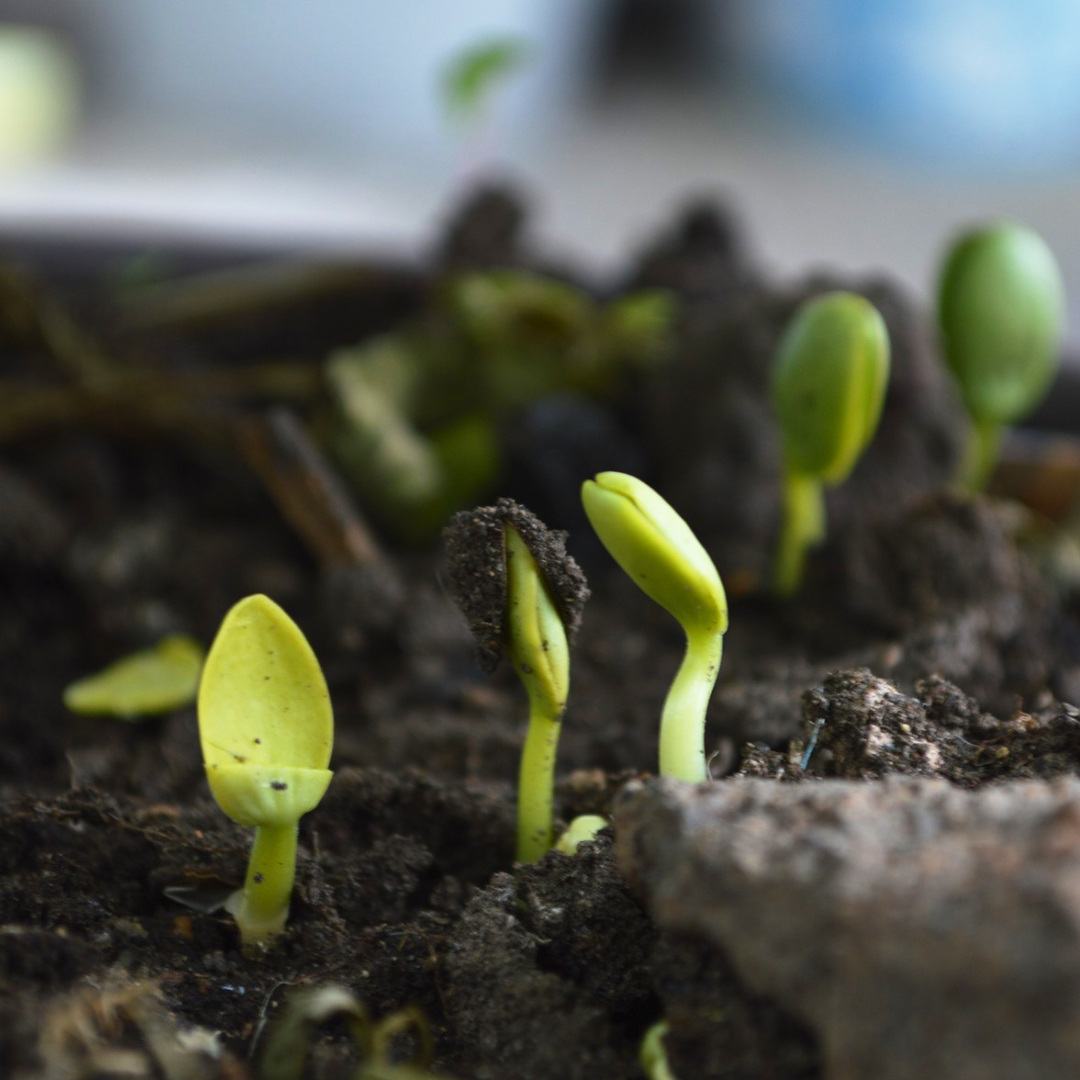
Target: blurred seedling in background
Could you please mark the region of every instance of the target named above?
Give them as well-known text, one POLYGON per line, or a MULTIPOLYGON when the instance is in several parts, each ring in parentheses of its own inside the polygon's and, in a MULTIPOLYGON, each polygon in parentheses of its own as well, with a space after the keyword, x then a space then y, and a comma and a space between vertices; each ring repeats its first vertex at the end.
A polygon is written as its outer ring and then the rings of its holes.
POLYGON ((508 655, 530 699, 529 725, 520 765, 518 806, 517 859, 523 862, 536 861, 552 847, 554 836, 553 793, 556 752, 569 686, 569 641, 577 630, 588 591, 583 573, 565 550, 565 534, 547 529, 531 512, 509 499, 501 499, 494 505, 456 514, 444 533, 451 588, 477 640, 479 661, 484 671, 493 672, 504 652, 508 655))
POLYGON ((485 498, 502 468, 502 455, 496 432, 510 415, 548 396, 567 394, 602 400, 611 396, 629 371, 653 365, 667 356, 675 314, 674 297, 663 291, 643 290, 602 305, 574 285, 525 271, 507 270, 459 275, 446 281, 431 311, 403 329, 333 353, 327 363, 327 376, 336 411, 329 441, 339 464, 366 504, 398 538, 416 543, 431 539, 453 511, 485 498))
MULTIPOLYGON (((316 1063, 309 1072, 307 1068, 317 1029, 333 1021, 344 1021, 361 1059, 351 1080, 425 1080, 433 1075, 427 1071, 433 1048, 430 1027, 424 1015, 417 1008, 405 1008, 374 1022, 366 1006, 345 988, 332 985, 295 993, 289 998, 271 1027, 259 1059, 258 1080, 299 1080, 308 1075, 325 1075, 316 1063), (394 1061, 393 1045, 411 1038, 414 1047, 411 1057, 403 1061, 394 1061)), ((346 1075, 331 1068, 332 1075, 346 1075)))
POLYGON ((659 762, 660 774, 695 783, 708 779, 704 739, 707 706, 719 671, 728 617, 726 594, 715 565, 686 522, 657 492, 635 477, 620 472, 605 472, 583 485, 582 498, 589 521, 612 557, 645 593, 675 617, 686 633, 686 653, 665 701, 661 719, 659 762))
POLYGON ((237 823, 257 829, 244 886, 230 897, 224 906, 236 918, 245 952, 250 953, 268 944, 285 929, 294 882, 299 818, 317 806, 333 777, 328 768, 333 743, 333 720, 329 694, 318 661, 299 628, 279 606, 263 595, 254 595, 240 601, 226 615, 205 663, 198 696, 199 729, 205 767, 212 794, 223 812, 237 823))
POLYGON ((473 178, 490 166, 489 158, 493 141, 498 98, 529 63, 531 56, 529 45, 523 38, 501 37, 473 44, 452 56, 444 68, 440 80, 440 90, 444 112, 450 125, 461 135, 462 143, 460 170, 463 179, 473 178))
POLYGON ((823 489, 844 482, 877 430, 889 377, 889 339, 883 319, 869 301, 851 293, 835 292, 808 301, 799 307, 781 339, 772 376, 772 396, 781 436, 783 460, 783 510, 773 587, 778 596, 790 597, 802 586, 807 550, 823 542, 827 531, 823 489))
POLYGON ((129 720, 170 712, 194 704, 206 651, 200 643, 187 635, 178 634, 165 637, 155 646, 120 659, 100 672, 71 684, 64 692, 64 704, 74 712, 87 715, 107 715, 129 720))
POLYGON ((1065 296, 1061 275, 1051 250, 1037 233, 1018 224, 1000 223, 974 230, 958 238, 945 260, 938 288, 938 316, 946 361, 954 375, 972 423, 958 478, 959 485, 969 491, 983 491, 997 461, 1003 430, 1026 416, 1044 397, 1056 372, 1064 326, 1065 296))

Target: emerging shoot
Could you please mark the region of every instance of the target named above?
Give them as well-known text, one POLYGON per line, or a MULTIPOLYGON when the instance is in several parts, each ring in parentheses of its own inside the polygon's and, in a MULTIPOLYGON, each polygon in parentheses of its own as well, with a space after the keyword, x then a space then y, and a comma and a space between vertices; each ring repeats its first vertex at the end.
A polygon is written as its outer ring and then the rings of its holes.
POLYGON ((556 752, 569 686, 569 638, 576 630, 588 591, 581 571, 565 551, 565 534, 548 530, 536 517, 511 500, 502 499, 494 506, 456 514, 445 534, 453 591, 478 640, 481 665, 491 672, 505 649, 527 693, 530 706, 529 726, 520 766, 517 843, 517 859, 523 862, 536 861, 552 847, 554 837, 553 792, 556 752))
POLYGON ((572 820, 555 845, 555 849, 569 855, 576 854, 580 845, 585 842, 592 841, 600 831, 608 826, 608 821, 602 816, 594 814, 585 814, 577 817, 572 820))
POLYGON ((199 728, 204 762, 211 791, 221 810, 239 824, 256 828, 256 834, 244 887, 231 896, 225 907, 236 919, 245 953, 266 945, 285 928, 294 881, 299 818, 319 804, 333 774, 328 770, 333 738, 333 720, 328 691, 319 664, 299 628, 279 606, 263 595, 253 595, 237 603, 226 616, 206 660, 198 697, 199 728))
POLYGON ((807 550, 825 540, 826 528, 823 488, 844 482, 872 438, 879 422, 889 375, 889 339, 883 319, 870 302, 855 294, 836 292, 807 301, 797 311, 780 341, 772 382, 772 393, 783 445, 783 516, 773 584, 777 595, 788 598, 801 588, 807 550))
POLYGON ((725 591, 714 564, 687 524, 659 494, 635 477, 619 472, 605 472, 583 485, 582 500, 590 523, 613 558, 647 595, 674 616, 686 631, 687 652, 665 701, 661 720, 659 774, 698 783, 708 778, 704 738, 707 705, 718 674, 722 656, 723 635, 729 625, 725 591))
POLYGON ((956 379, 972 424, 958 479, 960 486, 970 491, 983 491, 996 463, 1002 430, 1027 415, 1044 396, 1056 370, 1063 330, 1065 299, 1062 279, 1052 252, 1038 234, 1018 224, 1002 223, 972 231, 957 240, 946 260, 939 283, 938 312, 946 360, 956 379))

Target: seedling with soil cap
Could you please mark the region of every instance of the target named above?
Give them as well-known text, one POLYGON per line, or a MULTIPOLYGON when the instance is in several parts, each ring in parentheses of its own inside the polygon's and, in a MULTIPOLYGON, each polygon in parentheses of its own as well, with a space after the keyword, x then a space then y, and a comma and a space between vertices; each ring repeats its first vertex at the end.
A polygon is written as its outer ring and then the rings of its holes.
POLYGON ((445 532, 451 583, 457 600, 478 640, 480 665, 491 672, 505 650, 529 697, 529 725, 520 765, 517 840, 517 860, 534 862, 551 849, 554 839, 553 790, 556 752, 569 686, 569 639, 576 630, 588 591, 583 574, 565 551, 565 534, 548 530, 534 515, 510 499, 502 499, 494 506, 456 514, 445 532))
POLYGON ((667 696, 661 718, 659 767, 661 774, 696 783, 709 778, 703 740, 707 706, 722 659, 723 636, 729 624, 725 590, 713 562, 685 521, 658 493, 636 477, 617 472, 605 472, 583 485, 582 496, 585 511, 596 533, 613 558, 650 598, 670 612, 682 625, 688 642, 685 657, 667 696))
POLYGON ((772 394, 783 446, 783 517, 774 575, 774 590, 781 598, 793 595, 802 585, 807 549, 824 541, 826 530, 824 487, 837 485, 847 478, 877 429, 889 376, 889 341, 885 324, 877 310, 864 297, 838 291, 807 301, 797 311, 781 339, 772 380, 772 394))
POLYGON ((954 244, 945 262, 938 289, 938 314, 946 360, 954 375, 972 423, 958 478, 959 486, 971 491, 983 490, 996 463, 1003 429, 1023 418, 1044 397, 1056 370, 1064 322, 1065 295, 1061 276, 1052 252, 1038 234, 1018 224, 1001 223, 970 231, 954 244))
POLYGON ((245 953, 267 945, 285 929, 294 882, 299 818, 318 804, 332 779, 329 764, 333 739, 333 719, 328 690, 316 657, 298 627, 278 605, 262 594, 241 599, 226 615, 205 663, 198 696, 199 729, 205 767, 212 794, 224 813, 241 825, 256 827, 256 833, 244 886, 230 897, 225 907, 237 920, 245 953))

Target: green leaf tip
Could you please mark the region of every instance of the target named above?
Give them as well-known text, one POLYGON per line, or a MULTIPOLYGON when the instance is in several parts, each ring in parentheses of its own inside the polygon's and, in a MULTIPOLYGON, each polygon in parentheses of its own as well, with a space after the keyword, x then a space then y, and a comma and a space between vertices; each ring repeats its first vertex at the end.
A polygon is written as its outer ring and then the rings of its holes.
POLYGON ((781 339, 773 371, 772 396, 779 423, 787 471, 819 479, 823 484, 834 485, 844 481, 873 436, 881 414, 889 372, 889 338, 884 322, 875 307, 865 298, 851 293, 835 292, 811 299, 799 307, 781 339))
POLYGON ((946 360, 956 379, 967 410, 975 422, 999 426, 1012 424, 1025 416, 1045 395, 1056 369, 1064 328, 1065 292, 1059 268, 1049 247, 1037 233, 1017 223, 1001 222, 967 232, 954 243, 944 263, 938 287, 938 314, 946 360))
POLYGON ((658 493, 638 478, 619 472, 603 472, 582 485, 582 499, 586 514, 595 532, 614 559, 651 599, 666 609, 687 629, 723 634, 729 625, 726 593, 714 563, 685 521, 658 493))
POLYGON ((189 635, 178 634, 165 637, 155 646, 120 659, 100 672, 71 684, 64 692, 64 703, 71 711, 86 715, 107 715, 129 720, 172 711, 195 703, 205 651, 201 644, 189 635))

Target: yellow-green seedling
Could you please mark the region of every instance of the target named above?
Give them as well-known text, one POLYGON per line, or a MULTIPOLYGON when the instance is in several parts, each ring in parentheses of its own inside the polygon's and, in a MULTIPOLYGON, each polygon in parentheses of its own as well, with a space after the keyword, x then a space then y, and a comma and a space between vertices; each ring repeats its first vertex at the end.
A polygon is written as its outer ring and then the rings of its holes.
POLYGON ((801 304, 781 339, 773 371, 772 396, 781 434, 783 457, 783 513, 774 576, 774 592, 783 597, 792 596, 802 585, 807 550, 823 541, 827 532, 823 490, 846 480, 877 429, 889 376, 889 337, 882 317, 870 302, 858 295, 836 291, 801 304))
POLYGON ((258 1080, 301 1080, 308 1073, 308 1061, 317 1029, 332 1021, 345 1022, 361 1059, 352 1080, 429 1080, 433 1075, 427 1071, 434 1047, 430 1026, 424 1014, 416 1007, 406 1007, 375 1022, 363 1003, 342 986, 328 985, 318 988, 299 991, 290 996, 271 1027, 259 1060, 258 1080), (405 1036, 410 1036, 415 1049, 407 1061, 393 1061, 392 1045, 405 1036))
POLYGON ((646 1076, 651 1080, 676 1080, 669 1066, 664 1040, 670 1029, 670 1023, 666 1020, 661 1020, 650 1026, 642 1040, 639 1051, 639 1061, 646 1076))
POLYGON ((971 492, 984 489, 997 460, 1002 430, 1022 418, 1043 399, 1056 371, 1064 325, 1065 295, 1061 275, 1052 251, 1038 234, 1016 223, 999 223, 966 233, 954 244, 945 261, 938 288, 938 315, 946 360, 954 375, 972 423, 957 482, 971 492))
POLYGON ((241 599, 226 615, 205 663, 198 696, 199 728, 205 767, 211 791, 220 808, 237 823, 257 829, 244 886, 225 905, 239 926, 243 946, 247 953, 270 943, 285 927, 294 882, 299 818, 319 804, 333 775, 328 768, 333 742, 333 716, 326 683, 315 655, 299 628, 279 606, 262 594, 241 599))
POLYGON ((608 821, 603 816, 592 814, 585 814, 574 818, 555 844, 555 849, 569 855, 575 854, 582 843, 592 841, 600 831, 608 826, 608 821))
POLYGON ((706 710, 721 664, 724 633, 729 625, 726 594, 715 565, 686 522, 657 492, 637 478, 620 472, 605 472, 583 485, 582 496, 585 511, 596 533, 613 558, 649 597, 666 609, 681 624, 687 639, 686 654, 667 696, 661 718, 659 764, 660 774, 697 783, 708 778, 704 741, 706 710))
POLYGON ((529 698, 529 724, 519 772, 517 858, 524 863, 537 860, 552 847, 554 836, 553 793, 556 751, 569 688, 569 642, 578 627, 588 591, 583 573, 565 550, 566 533, 550 530, 527 510, 510 499, 501 499, 493 506, 456 514, 444 534, 452 590, 477 639, 480 664, 490 673, 506 652, 529 698))
POLYGON ((129 720, 168 712, 194 704, 206 651, 199 642, 187 635, 176 634, 165 637, 154 647, 126 656, 97 673, 72 683, 64 690, 63 703, 74 712, 87 715, 107 715, 129 720))

